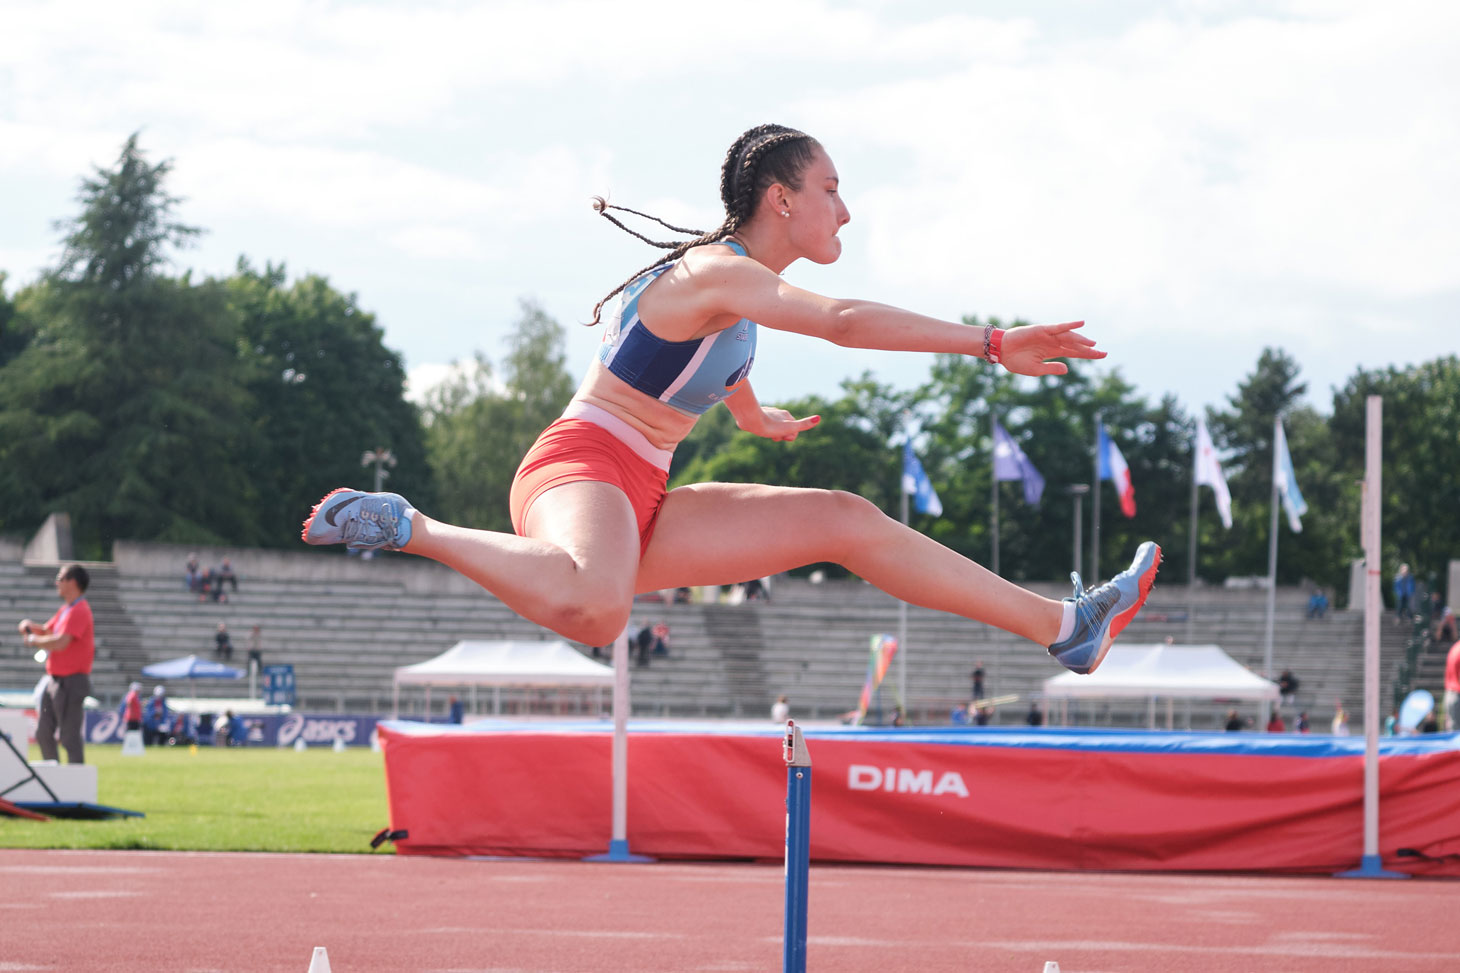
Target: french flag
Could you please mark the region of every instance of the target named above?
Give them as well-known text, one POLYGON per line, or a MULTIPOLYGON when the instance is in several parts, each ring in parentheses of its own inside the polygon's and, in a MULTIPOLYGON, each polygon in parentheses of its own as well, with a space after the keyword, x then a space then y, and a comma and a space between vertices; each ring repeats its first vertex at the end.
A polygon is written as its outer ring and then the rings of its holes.
POLYGON ((1102 422, 1097 421, 1098 445, 1098 470, 1100 479, 1113 481, 1118 491, 1123 514, 1128 518, 1133 518, 1136 513, 1136 506, 1134 490, 1128 465, 1119 449, 1108 436, 1102 422))

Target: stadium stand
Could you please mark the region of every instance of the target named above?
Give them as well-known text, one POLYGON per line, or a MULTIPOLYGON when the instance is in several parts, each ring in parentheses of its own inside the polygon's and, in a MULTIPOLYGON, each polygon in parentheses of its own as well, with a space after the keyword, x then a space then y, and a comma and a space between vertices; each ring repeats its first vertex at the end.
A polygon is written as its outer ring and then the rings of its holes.
MULTIPOLYGON (((301 710, 388 715, 394 667, 426 660, 465 638, 537 639, 557 637, 514 614, 495 598, 439 565, 397 554, 364 561, 330 551, 197 550, 206 565, 230 556, 241 582, 227 603, 202 602, 182 584, 182 568, 190 549, 170 545, 118 542, 115 562, 90 565, 99 646, 94 691, 104 705, 114 705, 145 664, 192 653, 211 658, 217 624, 225 621, 235 643, 233 664, 246 667, 252 626, 259 625, 262 662, 293 664, 301 710)), ((652 596, 637 602, 633 618, 640 624, 664 621, 671 629, 670 653, 632 671, 635 716, 766 718, 777 694, 789 695, 793 717, 831 720, 854 708, 863 683, 870 637, 898 631, 897 601, 860 581, 776 578, 771 601, 678 603, 652 596)), ((906 701, 912 723, 946 725, 951 708, 967 701, 974 660, 984 661, 989 696, 1018 695, 995 720, 1018 724, 1045 679, 1063 670, 1029 642, 963 618, 913 607, 908 610, 906 701)), ((1291 669, 1301 680, 1297 709, 1306 709, 1315 731, 1325 728, 1339 699, 1358 723, 1362 702, 1362 614, 1334 609, 1325 619, 1306 619, 1306 594, 1295 588, 1278 590, 1274 638, 1274 670, 1291 669)), ((1201 587, 1190 597, 1184 585, 1158 584, 1147 607, 1121 638, 1123 642, 1215 643, 1253 670, 1261 672, 1266 624, 1266 591, 1201 587)), ((55 608, 54 564, 22 564, 17 545, 0 545, 0 689, 27 692, 39 677, 39 668, 11 634, 19 617, 47 618, 55 608)), ((1146 725, 1147 706, 1137 703, 1081 704, 1070 716, 1079 725, 1146 725)), ((1219 700, 1175 707, 1176 726, 1217 727, 1230 704, 1219 700)), ((1384 629, 1382 701, 1387 714, 1390 683, 1406 642, 1393 625, 1384 629)), ((511 703, 538 712, 575 711, 581 702, 538 693, 511 703)), ((198 681, 198 697, 242 696, 238 683, 198 681)), ((890 709, 898 672, 895 664, 881 694, 890 709)), ((1034 585, 1052 598, 1065 595, 1065 585, 1034 585)))

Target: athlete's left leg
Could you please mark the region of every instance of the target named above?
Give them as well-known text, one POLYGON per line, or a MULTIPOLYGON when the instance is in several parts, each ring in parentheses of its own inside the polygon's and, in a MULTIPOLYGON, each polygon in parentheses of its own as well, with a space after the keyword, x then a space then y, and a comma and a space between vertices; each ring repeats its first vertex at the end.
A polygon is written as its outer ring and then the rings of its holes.
POLYGON ((637 585, 640 591, 686 586, 735 583, 822 561, 837 563, 891 595, 914 604, 953 613, 990 624, 1048 646, 1058 638, 1063 610, 1061 603, 1023 589, 882 513, 874 504, 852 493, 750 484, 705 483, 678 488, 667 494, 649 545, 641 561, 637 585))

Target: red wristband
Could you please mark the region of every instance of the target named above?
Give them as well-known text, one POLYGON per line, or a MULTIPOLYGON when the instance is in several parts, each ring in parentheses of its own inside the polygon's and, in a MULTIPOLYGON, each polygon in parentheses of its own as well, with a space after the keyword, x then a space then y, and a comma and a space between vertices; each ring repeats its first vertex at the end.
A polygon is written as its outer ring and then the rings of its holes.
POLYGON ((990 364, 1000 364, 1002 360, 1002 344, 1005 333, 1004 329, 999 329, 988 326, 985 331, 984 342, 984 357, 990 364))

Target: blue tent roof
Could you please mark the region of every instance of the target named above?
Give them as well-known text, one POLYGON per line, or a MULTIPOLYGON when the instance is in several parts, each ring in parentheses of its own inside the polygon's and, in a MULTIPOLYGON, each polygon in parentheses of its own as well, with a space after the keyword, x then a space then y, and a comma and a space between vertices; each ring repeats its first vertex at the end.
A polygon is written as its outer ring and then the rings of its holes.
POLYGON ((244 677, 244 672, 239 669, 193 655, 151 664, 143 667, 142 674, 147 677, 157 679, 185 679, 208 678, 237 679, 244 677))

